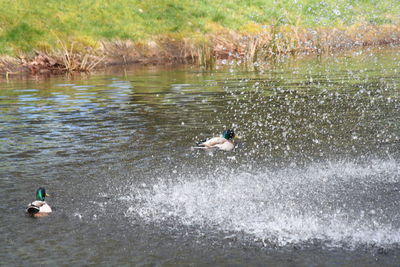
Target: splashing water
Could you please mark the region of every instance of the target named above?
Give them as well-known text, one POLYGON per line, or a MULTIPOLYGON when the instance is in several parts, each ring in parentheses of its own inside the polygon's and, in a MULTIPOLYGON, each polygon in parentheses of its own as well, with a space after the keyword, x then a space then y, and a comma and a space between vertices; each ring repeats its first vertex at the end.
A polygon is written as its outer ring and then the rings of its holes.
POLYGON ((224 175, 215 175, 211 173, 198 177, 182 174, 177 180, 169 179, 161 179, 150 188, 134 187, 130 196, 122 198, 129 203, 128 216, 138 216, 148 221, 161 223, 172 219, 179 225, 209 227, 221 231, 242 232, 258 240, 280 246, 291 244, 306 244, 316 240, 328 246, 355 247, 361 245, 376 245, 385 246, 400 243, 399 216, 394 208, 398 203, 391 203, 393 194, 398 194, 398 191, 386 192, 386 196, 380 196, 389 186, 400 182, 400 169, 397 162, 392 160, 382 161, 375 160, 365 164, 331 162, 315 164, 302 168, 290 167, 279 170, 271 170, 265 169, 252 172, 229 170, 223 170, 224 175))

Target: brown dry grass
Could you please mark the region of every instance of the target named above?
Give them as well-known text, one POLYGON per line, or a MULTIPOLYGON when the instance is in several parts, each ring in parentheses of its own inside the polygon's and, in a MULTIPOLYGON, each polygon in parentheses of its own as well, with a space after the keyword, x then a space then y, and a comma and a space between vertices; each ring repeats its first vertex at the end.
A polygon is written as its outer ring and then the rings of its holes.
POLYGON ((248 64, 265 61, 271 58, 289 54, 319 54, 358 47, 386 45, 400 45, 400 26, 392 25, 354 25, 350 27, 337 28, 321 27, 310 29, 294 26, 270 26, 258 32, 250 34, 238 33, 222 29, 218 34, 209 34, 200 38, 176 38, 172 36, 160 36, 149 42, 117 41, 101 43, 96 51, 88 50, 83 52, 75 50, 73 43, 67 45, 60 41, 61 49, 47 53, 37 52, 33 57, 22 57, 16 58, 4 57, 0 59, 0 72, 7 74, 12 74, 17 72, 42 73, 89 72, 99 66, 114 64, 129 64, 136 63, 145 64, 194 63, 207 68, 212 68, 220 59, 241 60, 248 64))
POLYGON ((355 26, 344 28, 333 28, 321 27, 313 29, 306 29, 294 26, 271 27, 267 30, 259 34, 243 38, 244 48, 244 60, 249 63, 264 61, 269 58, 281 55, 294 54, 321 54, 346 49, 369 46, 396 45, 400 45, 400 27, 392 25, 375 26, 371 25, 355 25, 355 26))

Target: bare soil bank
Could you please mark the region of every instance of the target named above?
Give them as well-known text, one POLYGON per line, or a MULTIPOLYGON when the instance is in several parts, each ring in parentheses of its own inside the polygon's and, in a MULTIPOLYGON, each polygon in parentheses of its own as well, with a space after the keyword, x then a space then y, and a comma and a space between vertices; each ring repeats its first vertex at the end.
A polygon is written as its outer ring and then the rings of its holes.
POLYGON ((394 25, 354 25, 349 27, 337 28, 304 28, 292 26, 267 27, 263 31, 249 35, 226 30, 207 35, 201 40, 189 37, 178 39, 168 36, 161 36, 147 42, 122 41, 102 42, 99 49, 95 50, 88 49, 81 51, 74 50, 74 44, 62 45, 62 49, 49 52, 36 51, 30 55, 22 55, 18 57, 1 56, 0 61, 0 73, 7 76, 15 74, 56 74, 68 72, 88 72, 106 65, 129 64, 163 64, 184 63, 197 64, 207 67, 211 66, 220 59, 241 60, 248 64, 265 61, 269 58, 289 54, 317 54, 368 46, 396 45, 400 44, 400 26, 394 25))

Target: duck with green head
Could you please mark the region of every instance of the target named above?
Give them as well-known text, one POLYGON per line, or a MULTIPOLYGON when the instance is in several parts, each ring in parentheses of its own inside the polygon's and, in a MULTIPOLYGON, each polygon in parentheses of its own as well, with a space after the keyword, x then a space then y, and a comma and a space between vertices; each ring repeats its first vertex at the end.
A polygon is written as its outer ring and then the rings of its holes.
POLYGON ((51 207, 45 202, 45 196, 49 196, 46 192, 45 188, 41 187, 36 190, 36 200, 28 205, 27 212, 30 215, 36 217, 46 216, 50 214, 52 211, 51 207))
POLYGON ((224 151, 231 151, 235 148, 234 139, 236 137, 233 129, 226 129, 222 134, 222 136, 218 137, 212 137, 214 138, 204 140, 196 143, 197 146, 194 148, 197 148, 207 150, 216 149, 224 151))

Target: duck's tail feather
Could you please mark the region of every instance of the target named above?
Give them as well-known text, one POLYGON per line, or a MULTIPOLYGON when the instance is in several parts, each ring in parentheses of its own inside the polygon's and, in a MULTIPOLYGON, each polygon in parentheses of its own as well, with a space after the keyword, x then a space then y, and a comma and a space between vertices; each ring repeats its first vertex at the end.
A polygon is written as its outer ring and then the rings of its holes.
POLYGON ((209 139, 206 139, 196 142, 195 143, 197 147, 204 147, 203 143, 204 143, 209 139))
POLYGON ((40 210, 40 208, 34 205, 30 204, 27 209, 26 211, 29 215, 33 215, 39 212, 40 210))

